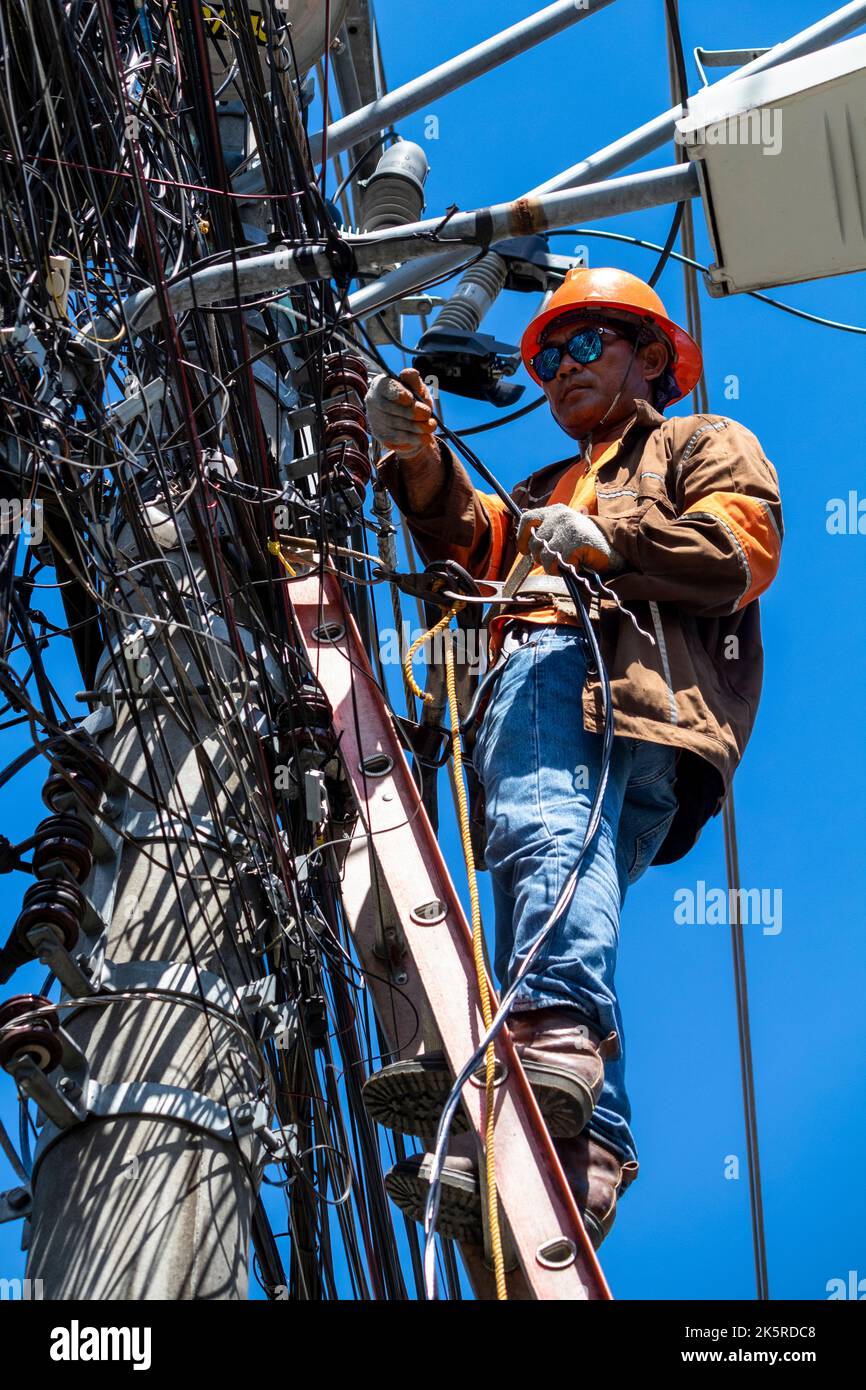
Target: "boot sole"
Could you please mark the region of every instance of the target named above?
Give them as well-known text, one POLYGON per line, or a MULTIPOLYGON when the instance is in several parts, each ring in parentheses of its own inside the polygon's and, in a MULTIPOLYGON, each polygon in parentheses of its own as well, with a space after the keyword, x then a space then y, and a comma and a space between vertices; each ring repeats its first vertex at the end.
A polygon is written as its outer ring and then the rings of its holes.
MULTIPOLYGON (((481 1199, 477 1180, 473 1175, 449 1169, 446 1162, 441 1179, 440 1203, 436 1226, 437 1233, 445 1238, 473 1245, 483 1245, 484 1238, 481 1199)), ((422 1225, 429 1188, 429 1175, 433 1156, 417 1154, 396 1163, 385 1177, 384 1184, 390 1198, 406 1217, 422 1225)), ((598 1250, 607 1235, 595 1217, 581 1208, 581 1218, 594 1250, 598 1250)))
MULTIPOLYGON (((472 1175, 449 1169, 446 1162, 442 1175, 440 1205, 436 1226, 437 1233, 445 1238, 476 1245, 483 1244, 482 1210, 477 1179, 472 1175)), ((414 1155, 395 1164, 385 1177, 385 1188, 395 1205, 409 1218, 423 1224, 425 1207, 430 1186, 428 1178, 431 1162, 431 1155, 414 1155)))
MULTIPOLYGON (((378 1124, 419 1138, 434 1134, 452 1086, 452 1077, 441 1054, 428 1054, 419 1058, 397 1062, 372 1075, 364 1085, 362 1093, 364 1103, 369 1115, 378 1124)), ((453 1133, 466 1133, 469 1127, 462 1108, 458 1107, 454 1115, 451 1128, 453 1133)))
MULTIPOLYGON (((435 1133, 453 1081, 441 1054, 428 1054, 420 1058, 397 1062, 370 1077, 363 1088, 363 1099, 370 1117, 383 1126, 417 1137, 424 1137, 435 1133)), ((593 1112, 591 1097, 573 1077, 561 1071, 524 1062, 524 1068, 551 1137, 561 1139, 578 1137, 593 1112)), ((452 1123, 453 1133, 467 1132, 469 1126, 464 1113, 458 1107, 452 1123)))

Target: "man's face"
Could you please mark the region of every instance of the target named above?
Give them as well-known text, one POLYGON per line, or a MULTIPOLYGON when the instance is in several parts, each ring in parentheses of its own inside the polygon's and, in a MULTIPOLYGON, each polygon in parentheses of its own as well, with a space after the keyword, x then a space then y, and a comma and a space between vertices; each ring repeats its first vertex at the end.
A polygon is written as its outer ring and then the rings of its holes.
MULTIPOLYGON (((602 355, 592 363, 580 364, 564 353, 554 380, 541 384, 553 415, 560 427, 573 438, 585 437, 600 423, 619 390, 620 398, 603 423, 606 428, 616 425, 633 414, 635 398, 652 399, 651 381, 663 371, 667 357, 664 345, 656 342, 642 346, 635 354, 631 338, 614 336, 614 332, 602 332, 602 355)), ((615 332, 617 325, 614 316, 604 323, 578 315, 555 322, 543 338, 543 346, 562 346, 583 327, 608 327, 615 332)))

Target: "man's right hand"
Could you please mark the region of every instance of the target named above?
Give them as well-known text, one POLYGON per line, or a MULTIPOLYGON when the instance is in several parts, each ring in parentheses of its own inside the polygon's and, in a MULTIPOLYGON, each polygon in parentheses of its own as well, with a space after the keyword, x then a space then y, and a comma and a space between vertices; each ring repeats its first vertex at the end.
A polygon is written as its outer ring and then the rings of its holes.
POLYGON ((382 374, 376 375, 371 382, 365 400, 365 406, 370 429, 375 438, 386 447, 394 449, 408 463, 439 455, 435 439, 436 422, 433 415, 434 403, 431 395, 416 368, 406 368, 400 374, 399 381, 382 374))

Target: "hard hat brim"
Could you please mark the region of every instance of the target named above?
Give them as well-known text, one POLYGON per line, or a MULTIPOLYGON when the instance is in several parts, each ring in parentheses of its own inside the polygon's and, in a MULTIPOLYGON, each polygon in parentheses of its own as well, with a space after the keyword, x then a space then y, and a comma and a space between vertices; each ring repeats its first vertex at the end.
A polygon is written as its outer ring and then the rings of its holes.
POLYGON ((521 357, 528 373, 539 386, 543 384, 531 365, 531 360, 541 348, 540 339, 545 330, 558 319, 573 316, 583 309, 595 316, 607 311, 620 312, 652 323, 662 332, 672 352, 671 370, 679 393, 666 404, 673 404, 687 396, 698 383, 703 369, 701 348, 688 332, 665 316, 628 302, 587 298, 551 308, 534 318, 525 330, 521 342, 521 357))

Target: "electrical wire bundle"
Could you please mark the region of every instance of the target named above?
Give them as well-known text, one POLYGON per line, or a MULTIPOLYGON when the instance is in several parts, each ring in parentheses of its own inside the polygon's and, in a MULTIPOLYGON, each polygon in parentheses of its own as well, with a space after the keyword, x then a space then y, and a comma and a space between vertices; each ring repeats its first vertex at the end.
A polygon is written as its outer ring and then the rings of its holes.
MULTIPOLYGON (((307 94, 285 9, 267 0, 257 26, 240 0, 215 12, 193 0, 76 0, 59 7, 12 0, 0 14, 2 325, 0 332, 0 492, 39 525, 0 534, 0 725, 26 741, 0 773, 1 787, 42 767, 64 826, 15 826, 0 846, 0 869, 36 880, 42 917, 64 925, 63 951, 84 975, 100 966, 79 956, 102 833, 118 838, 114 886, 101 897, 109 957, 181 961, 195 976, 191 993, 155 981, 61 996, 54 969, 24 1013, 0 1014, 3 1055, 57 1017, 95 1066, 111 1069, 115 1034, 146 1031, 157 1056, 167 1040, 197 1038, 200 1086, 227 1102, 254 1095, 274 1118, 264 1182, 285 1199, 279 1220, 271 1197, 251 1202, 255 1273, 270 1298, 310 1299, 423 1297, 422 1259, 414 1227, 395 1231, 382 1180, 381 1142, 360 1101, 361 1086, 383 1051, 341 905, 339 850, 354 815, 330 731, 328 703, 301 653, 287 593, 294 577, 280 538, 338 568, 361 633, 375 632, 371 568, 363 506, 369 467, 357 385, 364 366, 342 305, 347 273, 331 212, 323 199, 306 140, 307 94), (179 278, 212 265, 236 266, 274 244, 328 248, 334 277, 292 290, 173 312, 169 291, 179 278), (240 1026, 214 1001, 213 974, 242 991, 268 979, 270 1007, 286 1025, 282 1033, 240 1026), (149 286, 157 291, 158 321, 143 331, 130 322, 124 303, 149 286), (265 191, 239 195, 232 183, 256 149, 265 191), (60 855, 64 896, 39 867, 60 855), (325 787, 320 813, 309 808, 308 786, 325 787)), ((0 1128, 3 1147, 22 1182, 32 1176, 33 1109, 22 1095, 19 1149, 0 1128)), ((20 917, 0 957, 3 979, 38 956, 20 917)), ((460 1297, 454 1254, 442 1243, 439 1267, 452 1297, 460 1297)), ((256 1178, 239 1144, 252 1192, 256 1178)))

